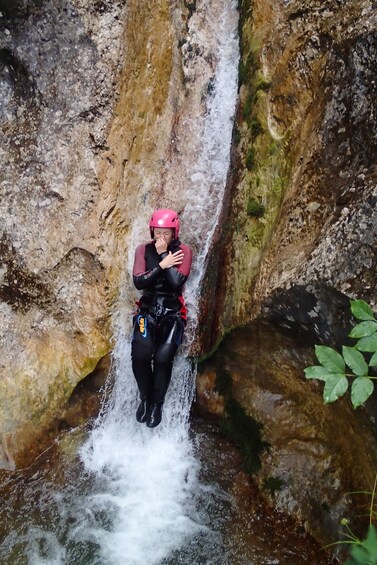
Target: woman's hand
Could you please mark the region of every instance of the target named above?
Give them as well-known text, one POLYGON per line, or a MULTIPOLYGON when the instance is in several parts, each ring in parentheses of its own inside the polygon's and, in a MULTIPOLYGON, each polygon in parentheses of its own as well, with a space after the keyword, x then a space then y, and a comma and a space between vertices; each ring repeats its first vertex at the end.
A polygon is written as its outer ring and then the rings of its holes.
POLYGON ((163 253, 167 251, 167 243, 164 237, 161 236, 156 239, 155 245, 157 253, 159 254, 163 253))
POLYGON ((179 265, 183 262, 184 253, 180 250, 179 250, 174 253, 173 254, 170 250, 168 255, 159 263, 159 266, 163 269, 164 269, 179 265))

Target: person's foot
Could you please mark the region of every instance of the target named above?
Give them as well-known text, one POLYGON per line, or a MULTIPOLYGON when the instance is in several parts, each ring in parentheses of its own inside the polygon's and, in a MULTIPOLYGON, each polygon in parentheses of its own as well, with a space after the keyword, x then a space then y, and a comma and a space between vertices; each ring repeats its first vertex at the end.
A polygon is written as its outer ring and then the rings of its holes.
POLYGON ((136 418, 139 423, 143 423, 147 421, 150 410, 151 407, 149 402, 148 399, 142 399, 137 409, 136 414, 136 418))
POLYGON ((151 410, 147 419, 146 425, 150 428, 153 428, 159 425, 161 421, 162 413, 162 404, 160 404, 154 403, 151 408, 151 410))

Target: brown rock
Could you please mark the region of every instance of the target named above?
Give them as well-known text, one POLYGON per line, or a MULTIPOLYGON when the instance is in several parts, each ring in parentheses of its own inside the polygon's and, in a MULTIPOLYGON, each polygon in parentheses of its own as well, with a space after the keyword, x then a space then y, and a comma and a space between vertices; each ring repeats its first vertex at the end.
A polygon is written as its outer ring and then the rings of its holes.
POLYGON ((205 402, 210 395, 206 389, 209 382, 214 382, 214 373, 220 378, 225 371, 231 378, 231 395, 249 416, 262 424, 262 440, 268 445, 261 457, 261 469, 257 475, 260 486, 270 491, 276 508, 296 520, 321 543, 330 543, 341 538, 340 518, 353 516, 355 504, 366 502, 358 497, 352 497, 347 493, 371 489, 373 485, 376 466, 376 434, 364 412, 352 410, 348 401, 344 398, 331 405, 323 405, 321 386, 318 382, 306 381, 303 372, 304 367, 313 363, 312 350, 302 341, 270 325, 254 324, 237 329, 227 336, 211 360, 205 363, 203 373, 198 375, 200 402, 205 402), (206 391, 206 398, 202 392, 204 387, 206 391))

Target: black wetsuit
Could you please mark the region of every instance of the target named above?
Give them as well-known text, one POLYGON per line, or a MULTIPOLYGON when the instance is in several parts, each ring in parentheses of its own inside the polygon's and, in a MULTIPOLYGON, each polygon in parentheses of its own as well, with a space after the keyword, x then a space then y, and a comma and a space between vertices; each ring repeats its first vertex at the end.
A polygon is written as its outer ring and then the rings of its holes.
POLYGON ((138 304, 138 310, 133 319, 132 360, 132 367, 139 389, 141 399, 147 399, 153 403, 162 404, 171 379, 173 360, 178 347, 182 341, 186 320, 186 310, 182 294, 182 290, 190 271, 192 254, 190 248, 175 239, 168 247, 168 251, 175 252, 180 249, 184 252, 184 258, 182 264, 177 267, 163 269, 158 265, 168 252, 158 255, 154 242, 141 245, 136 249, 133 277, 136 288, 144 291, 138 304))

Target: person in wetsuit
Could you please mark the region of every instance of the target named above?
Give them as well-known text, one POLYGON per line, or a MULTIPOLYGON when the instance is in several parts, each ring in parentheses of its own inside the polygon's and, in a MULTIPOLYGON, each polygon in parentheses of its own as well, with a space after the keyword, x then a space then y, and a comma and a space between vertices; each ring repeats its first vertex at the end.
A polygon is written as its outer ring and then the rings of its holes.
POLYGON ((186 309, 182 293, 183 287, 189 275, 192 261, 192 250, 178 239, 180 221, 177 213, 169 209, 160 209, 153 212, 149 224, 152 241, 139 245, 136 250, 133 271, 133 279, 135 287, 143 292, 138 305, 138 309, 133 319, 133 331, 131 355, 133 372, 140 392, 140 402, 136 414, 137 421, 153 429, 161 422, 163 402, 170 382, 174 357, 183 337, 186 321, 186 309))

